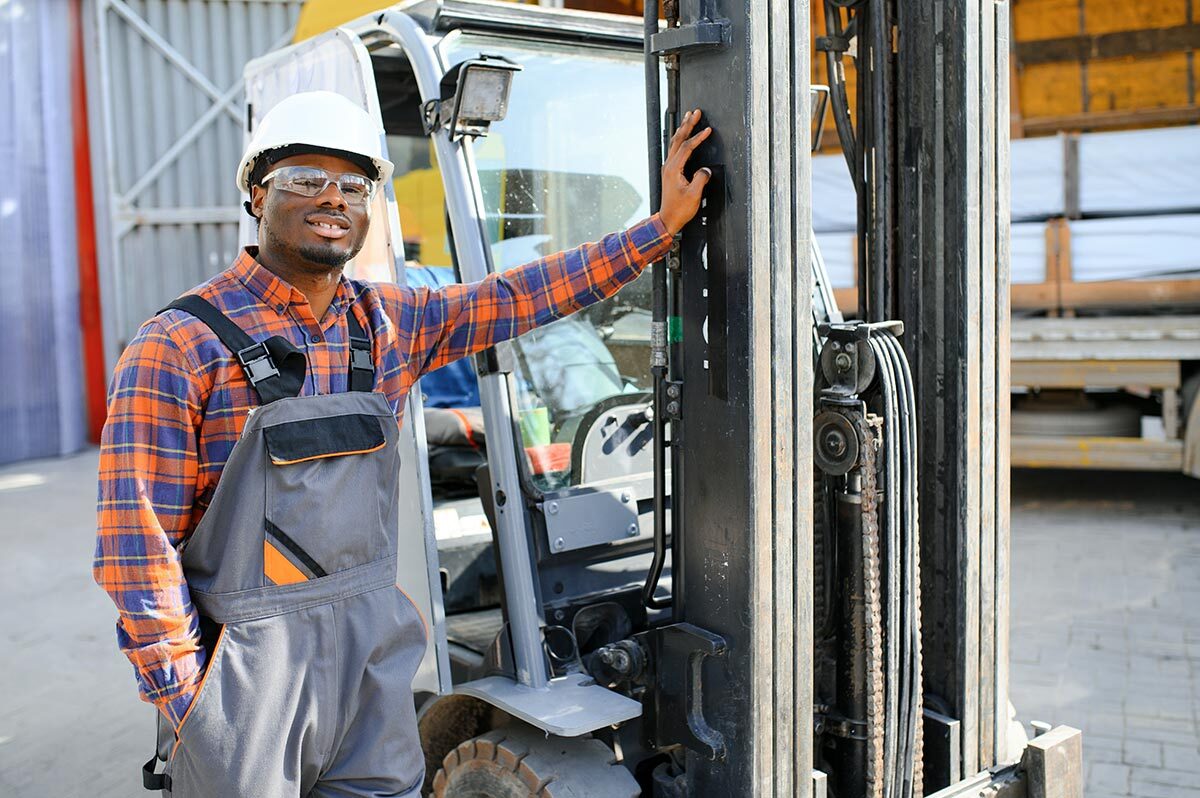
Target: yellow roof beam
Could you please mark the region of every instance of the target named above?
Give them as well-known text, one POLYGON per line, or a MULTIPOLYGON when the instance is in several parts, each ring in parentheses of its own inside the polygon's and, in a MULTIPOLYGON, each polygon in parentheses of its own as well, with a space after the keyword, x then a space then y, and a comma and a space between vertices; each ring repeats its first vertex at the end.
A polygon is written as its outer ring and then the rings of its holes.
MULTIPOLYGON (((302 7, 297 22, 293 43, 307 39, 376 11, 390 7, 396 3, 385 0, 307 0, 302 7)), ((521 2, 521 0, 507 0, 511 2, 521 2)), ((525 3, 536 5, 536 0, 531 3, 525 3)))

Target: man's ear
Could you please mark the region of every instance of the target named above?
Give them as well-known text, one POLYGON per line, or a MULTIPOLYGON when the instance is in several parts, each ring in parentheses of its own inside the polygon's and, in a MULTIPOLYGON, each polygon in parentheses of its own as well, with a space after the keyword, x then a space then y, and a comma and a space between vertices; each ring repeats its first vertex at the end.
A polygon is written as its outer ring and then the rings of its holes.
POLYGON ((265 199, 267 193, 266 188, 260 185, 251 186, 251 198, 250 202, 253 215, 257 217, 260 221, 263 219, 265 199))

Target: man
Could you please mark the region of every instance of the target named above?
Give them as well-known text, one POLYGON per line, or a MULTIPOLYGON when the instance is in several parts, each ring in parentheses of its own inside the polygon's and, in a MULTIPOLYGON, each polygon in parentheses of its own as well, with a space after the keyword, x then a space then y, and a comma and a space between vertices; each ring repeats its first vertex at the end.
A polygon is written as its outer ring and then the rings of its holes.
POLYGON ((135 667, 142 696, 160 709, 161 776, 147 763, 145 785, 175 796, 415 796, 422 785, 423 761, 415 724, 411 681, 424 649, 426 629, 413 604, 395 588, 397 529, 416 520, 397 518, 397 437, 406 395, 420 375, 610 296, 668 250, 671 238, 697 212, 708 171, 685 179, 682 167, 710 129, 692 135, 701 113, 691 112, 673 139, 665 166, 661 212, 628 230, 475 283, 434 290, 350 281, 341 267, 361 249, 368 226, 371 198, 393 171, 381 150, 382 133, 368 114, 340 95, 313 91, 284 99, 264 117, 241 163, 237 180, 259 225, 259 246, 245 249, 229 269, 194 289, 144 324, 119 361, 112 382, 101 450, 95 578, 118 606, 117 641, 135 667))

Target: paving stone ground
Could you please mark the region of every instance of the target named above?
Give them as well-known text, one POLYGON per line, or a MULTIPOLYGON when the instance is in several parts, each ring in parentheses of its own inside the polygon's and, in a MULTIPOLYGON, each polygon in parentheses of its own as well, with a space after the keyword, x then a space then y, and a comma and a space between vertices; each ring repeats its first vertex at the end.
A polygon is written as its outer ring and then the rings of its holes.
POLYGON ((5 565, 0 583, 0 796, 8 798, 131 798, 149 794, 141 788, 139 768, 154 750, 154 710, 137 698, 132 667, 116 647, 113 604, 91 579, 91 565, 95 536, 96 451, 92 450, 73 457, 0 467, 0 549, 5 565))
POLYGON ((1087 798, 1131 796, 1142 798, 1200 798, 1200 482, 1176 475, 1058 472, 1016 472, 1013 479, 1011 665, 1010 694, 1020 717, 1083 728, 1087 798))
MULTIPOLYGON (((1200 482, 1172 476, 1050 472, 1013 475, 1012 696, 1020 717, 1083 727, 1089 797, 1200 798, 1200 482)), ((152 748, 154 710, 137 700, 131 668, 114 646, 112 605, 92 582, 89 566, 93 547, 96 453, 92 450, 73 457, 0 467, 0 548, 5 564, 0 581, 0 797, 125 798, 142 795, 138 770, 152 748)))

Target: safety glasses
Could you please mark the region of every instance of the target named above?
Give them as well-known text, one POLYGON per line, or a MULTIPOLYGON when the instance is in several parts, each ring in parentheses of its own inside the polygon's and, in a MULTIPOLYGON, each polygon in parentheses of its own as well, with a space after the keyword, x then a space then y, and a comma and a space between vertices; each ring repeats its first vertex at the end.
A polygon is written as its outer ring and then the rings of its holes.
POLYGON ((330 183, 336 183, 340 192, 349 205, 366 205, 374 195, 376 184, 363 175, 355 173, 331 173, 319 168, 307 166, 285 166, 268 173, 263 179, 264 184, 271 180, 276 188, 307 197, 313 197, 323 193, 330 183))

